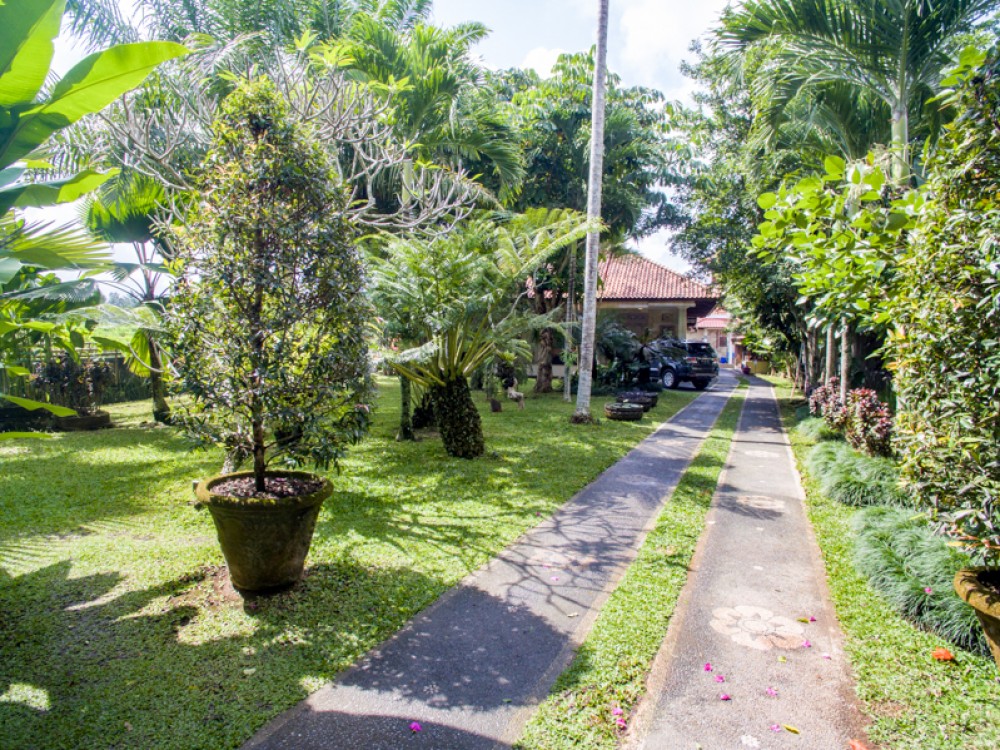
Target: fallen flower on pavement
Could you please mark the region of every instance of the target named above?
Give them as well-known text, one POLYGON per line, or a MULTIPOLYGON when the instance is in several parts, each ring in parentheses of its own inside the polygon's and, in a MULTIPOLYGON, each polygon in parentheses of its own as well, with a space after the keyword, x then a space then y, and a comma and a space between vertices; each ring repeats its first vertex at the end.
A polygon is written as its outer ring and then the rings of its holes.
POLYGON ((719 699, 723 701, 730 701, 732 700, 730 695, 726 693, 722 693, 721 695, 720 693, 719 699))
POLYGON ((714 669, 713 668, 711 663, 706 663, 703 668, 705 672, 710 672, 714 669))
POLYGON ((726 682, 725 681, 725 677, 722 675, 717 675, 714 680, 718 683, 726 682))
POLYGON ((422 728, 419 722, 414 721, 410 723, 409 728, 412 732, 416 733, 422 731, 422 728))

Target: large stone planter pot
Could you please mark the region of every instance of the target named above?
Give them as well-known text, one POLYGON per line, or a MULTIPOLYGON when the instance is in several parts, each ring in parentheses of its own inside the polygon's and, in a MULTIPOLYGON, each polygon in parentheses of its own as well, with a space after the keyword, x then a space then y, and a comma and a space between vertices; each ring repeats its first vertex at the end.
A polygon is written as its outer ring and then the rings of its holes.
POLYGON ((1000 585, 1000 570, 982 568, 960 569, 954 580, 954 587, 960 598, 974 608, 980 621, 984 628, 987 640, 996 665, 1000 669, 1000 596, 995 588, 984 585, 984 581, 1000 585))
POLYGON ((618 421, 637 421, 641 419, 644 413, 643 405, 630 403, 607 403, 604 408, 606 417, 611 420, 618 421))
POLYGON ((113 427, 110 412, 98 410, 90 414, 81 414, 64 417, 52 417, 51 422, 53 429, 63 432, 90 431, 113 427))
POLYGON ((658 394, 639 391, 629 391, 618 393, 616 399, 618 403, 635 403, 642 406, 643 410, 647 412, 657 405, 658 399, 658 394))
MULTIPOLYGON (((211 488, 228 479, 253 475, 251 470, 213 477, 199 483, 195 491, 199 505, 207 507, 212 516, 234 588, 244 592, 263 592, 283 589, 293 586, 301 577, 322 503, 332 494, 332 484, 325 478, 320 489, 307 495, 271 500, 248 499, 214 493, 211 488)), ((312 480, 321 478, 305 472, 273 471, 268 476, 295 477, 312 480)))

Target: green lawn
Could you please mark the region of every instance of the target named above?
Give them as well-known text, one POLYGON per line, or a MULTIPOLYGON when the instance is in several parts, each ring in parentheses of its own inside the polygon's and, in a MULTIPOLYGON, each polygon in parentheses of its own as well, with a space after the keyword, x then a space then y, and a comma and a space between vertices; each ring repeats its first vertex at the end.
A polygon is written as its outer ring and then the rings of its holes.
POLYGON ((529 721, 524 736, 515 746, 520 750, 612 750, 617 747, 632 711, 643 695, 649 670, 665 636, 679 596, 688 578, 689 566, 729 450, 744 401, 746 385, 742 385, 723 409, 714 427, 677 486, 618 587, 604 606, 590 634, 578 651, 572 665, 558 678, 551 695, 529 721))
MULTIPOLYGON (((1000 687, 994 660, 963 652, 935 635, 919 630, 897 614, 857 571, 853 565, 854 534, 850 520, 857 510, 823 498, 815 483, 804 473, 809 512, 823 556, 836 609, 846 640, 846 649, 855 675, 858 696, 871 719, 870 738, 885 750, 992 750, 1000 746, 1000 687), (956 655, 956 662, 936 662, 930 654, 938 647, 948 648, 956 655)), ((786 381, 771 379, 779 388, 783 415, 801 471, 811 443, 790 429, 795 424, 795 410, 803 401, 794 399, 786 381)))
POLYGON ((110 409, 125 427, 96 433, 60 435, 50 440, 0 443, 0 744, 12 748, 95 748, 220 749, 238 746, 268 719, 300 700, 399 628, 406 620, 557 507, 697 394, 692 391, 663 392, 657 409, 639 423, 603 422, 597 427, 570 427, 571 406, 556 396, 529 399, 523 412, 507 404, 500 415, 483 410, 488 456, 473 463, 447 458, 437 439, 401 444, 393 442, 399 397, 393 380, 382 380, 383 393, 371 436, 351 453, 334 480, 337 493, 323 508, 304 580, 293 592, 245 602, 223 585, 222 562, 209 515, 192 509, 191 481, 218 471, 222 454, 193 453, 175 430, 140 424, 147 418, 148 404, 119 405, 110 409))

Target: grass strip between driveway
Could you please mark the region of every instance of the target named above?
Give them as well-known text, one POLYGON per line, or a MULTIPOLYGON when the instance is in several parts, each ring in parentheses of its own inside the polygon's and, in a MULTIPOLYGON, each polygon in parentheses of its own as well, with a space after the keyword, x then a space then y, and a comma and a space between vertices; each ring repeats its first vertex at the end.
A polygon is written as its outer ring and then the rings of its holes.
POLYGON ((541 750, 615 748, 627 726, 629 715, 643 695, 647 675, 665 635, 679 596, 688 578, 688 569, 730 447, 744 401, 746 385, 742 383, 722 411, 713 429, 692 461, 620 583, 603 608, 591 632, 578 651, 573 663, 557 680, 551 694, 529 721, 522 739, 515 746, 520 750, 541 750))
POLYGON ((814 442, 794 432, 797 408, 805 402, 800 397, 796 399, 787 380, 767 378, 777 386, 782 417, 801 471, 807 496, 807 509, 824 559, 830 590, 846 641, 845 647, 855 675, 857 693, 872 723, 868 730, 872 745, 890 750, 983 750, 1000 747, 1000 687, 993 661, 964 651, 933 634, 920 630, 900 616, 853 565, 856 535, 850 523, 857 510, 825 498, 805 470, 805 457, 814 442), (931 653, 940 646, 953 652, 956 661, 936 661, 931 653))

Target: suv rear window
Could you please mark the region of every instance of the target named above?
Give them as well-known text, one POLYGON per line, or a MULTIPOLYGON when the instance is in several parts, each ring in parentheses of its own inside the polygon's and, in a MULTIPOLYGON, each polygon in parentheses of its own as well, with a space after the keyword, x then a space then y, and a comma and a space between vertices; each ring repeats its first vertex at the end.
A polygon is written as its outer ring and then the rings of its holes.
POLYGON ((701 342, 688 342, 684 345, 689 353, 696 356, 708 356, 715 357, 715 350, 709 344, 701 342))

